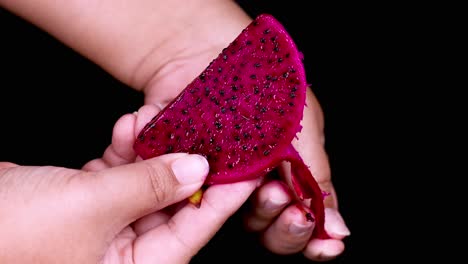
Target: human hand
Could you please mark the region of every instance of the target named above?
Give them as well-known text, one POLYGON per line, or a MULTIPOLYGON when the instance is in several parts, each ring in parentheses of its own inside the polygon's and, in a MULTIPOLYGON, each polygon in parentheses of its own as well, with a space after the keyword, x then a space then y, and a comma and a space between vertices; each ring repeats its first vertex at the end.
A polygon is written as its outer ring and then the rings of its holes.
MULTIPOLYGON (((204 190, 203 199, 200 208, 196 208, 190 204, 186 204, 185 200, 171 206, 162 210, 156 211, 136 221, 132 226, 134 230, 137 234, 146 232, 151 229, 159 229, 165 226, 170 227, 170 230, 175 231, 174 235, 180 239, 183 245, 188 246, 191 253, 190 257, 201 249, 221 227, 228 218, 244 204, 255 188, 258 184, 258 180, 253 180, 232 184, 228 184, 212 186, 204 190)), ((99 171, 108 169, 109 167, 138 162, 141 160, 135 153, 132 148, 135 139, 138 133, 149 120, 157 114, 160 109, 153 105, 145 105, 136 112, 132 114, 127 114, 121 117, 117 122, 114 127, 112 138, 112 142, 105 151, 102 158, 93 160, 84 165, 83 169, 91 171, 99 171)), ((164 237, 161 237, 160 241, 164 241, 164 237)), ((169 261, 169 263, 180 263, 176 262, 169 261)))
MULTIPOLYGON (((331 180, 330 167, 324 145, 324 122, 322 110, 316 98, 309 88, 307 96, 307 106, 304 110, 304 117, 302 121, 303 130, 298 134, 298 140, 294 140, 293 144, 300 154, 304 161, 310 168, 314 177, 317 181, 322 190, 330 194, 324 198, 325 208, 325 229, 332 239, 311 239, 315 223, 307 221, 303 212, 295 206, 295 201, 287 186, 282 182, 273 178, 266 178, 264 183, 254 194, 250 199, 251 209, 245 214, 245 223, 248 230, 260 233, 261 240, 267 249, 277 254, 290 254, 302 252, 306 258, 316 261, 325 261, 333 259, 344 252, 343 239, 351 234, 338 210, 338 203, 337 196, 331 180)), ((285 162, 276 170, 284 177, 290 173, 289 164, 285 162)))
MULTIPOLYGON (((210 1, 204 0, 192 1, 182 6, 177 2, 157 0, 147 1, 124 1, 119 5, 115 5, 114 1, 99 1, 99 5, 84 1, 68 1, 61 3, 49 0, 27 1, 0 1, 0 4, 31 21, 94 62, 122 82, 145 93, 145 103, 163 107, 168 103, 231 41, 251 20, 241 8, 232 1, 210 1)), ((335 234, 332 240, 309 240, 310 226, 298 243, 289 236, 283 236, 279 231, 281 226, 286 227, 289 217, 294 217, 294 207, 289 204, 289 195, 285 206, 270 214, 260 227, 251 228, 250 223, 261 215, 263 201, 270 197, 278 199, 277 195, 284 198, 285 193, 274 183, 267 183, 259 189, 256 196, 259 202, 255 203, 253 211, 247 219, 248 227, 260 233, 266 247, 275 252, 285 254, 302 251, 309 259, 323 259, 319 256, 334 256, 343 250, 342 236, 338 236, 331 230, 341 225, 334 222, 331 211, 327 209, 325 222, 327 231, 335 234), (271 243, 278 240, 282 246, 271 243)), ((329 166, 323 146, 322 116, 318 105, 310 93, 303 123, 303 132, 299 135, 300 141, 294 143, 306 163, 310 165, 314 175, 321 184, 322 188, 333 194, 325 199, 327 207, 336 207, 336 199, 330 179, 329 166), (303 136, 313 133, 310 137, 303 136)), ((126 157, 116 157, 117 162, 128 163, 126 157)))
MULTIPOLYGON (((86 171, 47 166, 42 167, 22 166, 0 161, 0 238, 0 263, 188 263, 191 257, 215 234, 227 217, 237 209, 242 199, 246 200, 256 184, 248 183, 221 187, 206 192, 206 203, 199 208, 190 205, 184 206, 180 205, 177 211, 170 216, 163 212, 170 209, 170 205, 181 201, 200 188, 209 170, 207 161, 202 156, 177 153, 131 164, 102 169, 98 171, 86 171), (220 196, 220 192, 233 192, 240 196, 237 201, 212 200, 212 196, 220 196)), ((93 165, 89 164, 88 169, 92 169, 93 165)), ((94 164, 100 163, 97 159, 94 164)))
MULTIPOLYGON (((314 223, 307 221, 302 211, 296 207, 290 194, 280 181, 267 181, 256 193, 252 198, 253 209, 246 216, 246 226, 248 230, 258 232, 265 247, 275 253, 282 254, 291 254, 301 252, 309 259, 319 261, 330 260, 341 254, 344 249, 343 239, 350 234, 338 210, 337 197, 331 180, 330 169, 324 146, 324 136, 323 132, 324 124, 322 110, 310 88, 307 95, 307 105, 302 123, 303 131, 298 135, 299 139, 294 141, 294 145, 311 169, 322 190, 331 194, 325 198, 326 210, 326 230, 331 235, 331 239, 311 239, 314 223), (282 201, 282 204, 276 204, 276 208, 266 207, 267 204, 271 205, 282 201)), ((184 48, 184 53, 180 57, 176 57, 164 66, 161 71, 157 72, 143 89, 145 93, 145 102, 163 107, 167 105, 203 68, 210 60, 218 55, 219 50, 198 50, 204 46, 191 45, 184 48)), ((286 162, 278 170, 288 179, 290 171, 286 162)))

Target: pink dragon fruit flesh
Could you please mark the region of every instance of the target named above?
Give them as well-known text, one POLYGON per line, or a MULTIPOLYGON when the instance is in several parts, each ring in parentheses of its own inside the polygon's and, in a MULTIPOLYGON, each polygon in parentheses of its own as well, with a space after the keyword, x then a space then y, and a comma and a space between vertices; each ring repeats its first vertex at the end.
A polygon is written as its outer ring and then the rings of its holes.
POLYGON ((291 183, 292 189, 301 205, 305 206, 302 200, 311 198, 310 210, 314 213, 315 219, 306 213, 310 221, 316 221, 313 237, 330 238, 324 229, 324 208, 322 192, 309 170, 291 143, 300 130, 305 104, 307 84, 301 54, 290 36, 282 25, 270 14, 262 14, 253 21, 219 54, 198 77, 193 80, 175 99, 160 112, 144 127, 135 141, 134 149, 139 156, 146 159, 167 153, 184 152, 201 154, 206 157, 210 165, 210 171, 205 184, 210 185, 237 182, 261 177, 275 168, 283 161, 289 161, 291 165, 292 178, 283 180, 291 183))

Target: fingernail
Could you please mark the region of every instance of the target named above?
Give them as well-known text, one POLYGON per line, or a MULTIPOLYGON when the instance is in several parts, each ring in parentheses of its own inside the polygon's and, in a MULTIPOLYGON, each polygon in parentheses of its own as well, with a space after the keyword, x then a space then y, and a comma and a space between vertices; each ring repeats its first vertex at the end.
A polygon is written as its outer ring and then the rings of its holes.
POLYGON ((264 204, 264 208, 269 211, 275 211, 284 207, 288 202, 288 200, 283 200, 270 199, 266 200, 264 204))
POLYGON ((348 236, 350 235, 350 231, 346 225, 341 215, 338 211, 338 210, 331 208, 325 208, 325 229, 329 232, 338 236, 348 236))
POLYGON ((309 225, 305 225, 297 223, 291 223, 288 229, 290 233, 296 236, 300 236, 304 235, 312 230, 312 225, 308 224, 309 225))
POLYGON ((280 190, 276 189, 273 188, 268 195, 269 195, 268 199, 266 200, 264 204, 264 208, 267 210, 274 211, 284 207, 289 201, 289 196, 284 192, 280 190))
POLYGON ((209 170, 209 165, 207 161, 204 157, 196 154, 189 154, 191 155, 186 155, 178 159, 172 163, 172 168, 173 172, 180 184, 190 184, 199 182, 204 180, 209 170))

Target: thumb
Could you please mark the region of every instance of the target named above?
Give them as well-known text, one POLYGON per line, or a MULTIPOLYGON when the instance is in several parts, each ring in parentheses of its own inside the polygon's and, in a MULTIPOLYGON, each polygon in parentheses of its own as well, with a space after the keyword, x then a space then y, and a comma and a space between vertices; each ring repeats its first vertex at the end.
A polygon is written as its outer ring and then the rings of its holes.
POLYGON ((179 153, 165 155, 135 163, 115 167, 97 172, 93 178, 92 183, 92 205, 98 214, 100 219, 108 223, 110 220, 118 225, 125 226, 143 216, 161 209, 169 205, 180 201, 188 197, 198 190, 202 185, 209 171, 209 165, 205 158, 199 155, 179 153))

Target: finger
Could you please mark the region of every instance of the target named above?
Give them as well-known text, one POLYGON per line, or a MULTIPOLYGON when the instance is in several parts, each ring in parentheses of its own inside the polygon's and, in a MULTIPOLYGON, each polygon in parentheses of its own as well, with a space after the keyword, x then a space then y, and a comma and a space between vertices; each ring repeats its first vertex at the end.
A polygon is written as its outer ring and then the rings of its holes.
POLYGON ((134 140, 134 125, 137 117, 133 114, 126 114, 119 119, 116 123, 113 130, 112 139, 112 143, 106 149, 104 153, 102 158, 95 159, 90 161, 83 166, 83 170, 92 171, 97 171, 108 168, 120 165, 129 163, 134 161, 136 155, 132 149, 132 145, 134 140))
POLYGON ((299 252, 304 249, 308 242, 315 226, 315 222, 307 220, 304 214, 303 209, 299 209, 296 205, 291 205, 285 209, 274 223, 266 229, 262 237, 265 247, 271 251, 278 254, 290 254, 299 252))
POLYGON ((104 225, 111 223, 110 228, 121 228, 144 216, 188 197, 200 188, 209 170, 208 162, 201 155, 177 153, 165 155, 139 162, 120 166, 100 171, 86 178, 84 187, 90 192, 87 196, 90 204, 91 212, 96 212, 94 216, 100 218, 104 225))
POLYGON ((339 255, 344 251, 345 247, 344 243, 342 239, 350 235, 350 231, 346 226, 343 219, 337 210, 333 208, 325 208, 325 228, 332 239, 321 240, 319 239, 312 239, 302 253, 308 258, 315 261, 323 261, 330 260, 337 257, 339 255))
POLYGON ((134 232, 139 236, 161 225, 166 224, 167 224, 171 216, 167 213, 162 210, 161 210, 148 215, 143 217, 139 219, 132 225, 133 227, 134 232))
POLYGON ((96 171, 116 166, 130 163, 135 161, 136 154, 133 149, 133 144, 138 132, 142 129, 145 124, 150 121, 152 117, 156 115, 160 110, 159 108, 153 105, 144 105, 139 110, 139 111, 133 114, 127 114, 121 117, 114 125, 111 144, 105 151, 102 158, 94 159, 83 166, 83 170, 96 171))
POLYGON ((161 108, 158 106, 150 104, 149 104, 142 106, 138 111, 136 115, 137 117, 135 125, 134 136, 135 139, 137 137, 139 133, 150 120, 161 111, 161 108))
POLYGON ((203 196, 200 209, 188 204, 176 213, 169 221, 167 225, 163 225, 146 233, 137 239, 135 243, 135 263, 146 257, 145 262, 141 263, 187 263, 216 233, 230 216, 245 202, 256 186, 256 180, 252 180, 233 184, 225 184, 213 186, 207 189, 203 196))
MULTIPOLYGON (((317 100, 309 88, 307 96, 307 106, 304 111, 304 116, 303 120, 304 124, 303 130, 298 135, 298 139, 293 142, 295 147, 306 164, 310 169, 314 177, 322 190, 329 194, 324 199, 324 204, 326 208, 333 208, 338 213, 338 204, 337 195, 331 179, 331 174, 328 157, 324 147, 323 116, 321 108, 317 100)), ((342 239, 343 230, 349 230, 343 221, 330 220, 325 226, 326 231, 334 238, 338 239, 342 239)), ((290 163, 285 163, 281 168, 281 173, 285 174, 287 178, 290 178, 290 163)), ((337 218, 342 220, 341 214, 333 214, 332 219, 336 216, 337 218)))
POLYGON ((331 260, 335 258, 343 252, 345 248, 343 241, 335 239, 312 239, 308 244, 303 253, 305 257, 311 260, 316 261, 327 261, 331 260))
POLYGON ((291 197, 288 190, 288 186, 283 182, 274 180, 266 183, 257 189, 252 197, 252 204, 251 209, 244 218, 247 229, 251 231, 260 231, 265 229, 282 211, 291 200, 291 197))
POLYGON ((0 169, 4 169, 8 168, 17 167, 18 165, 14 163, 8 162, 0 162, 0 169))

